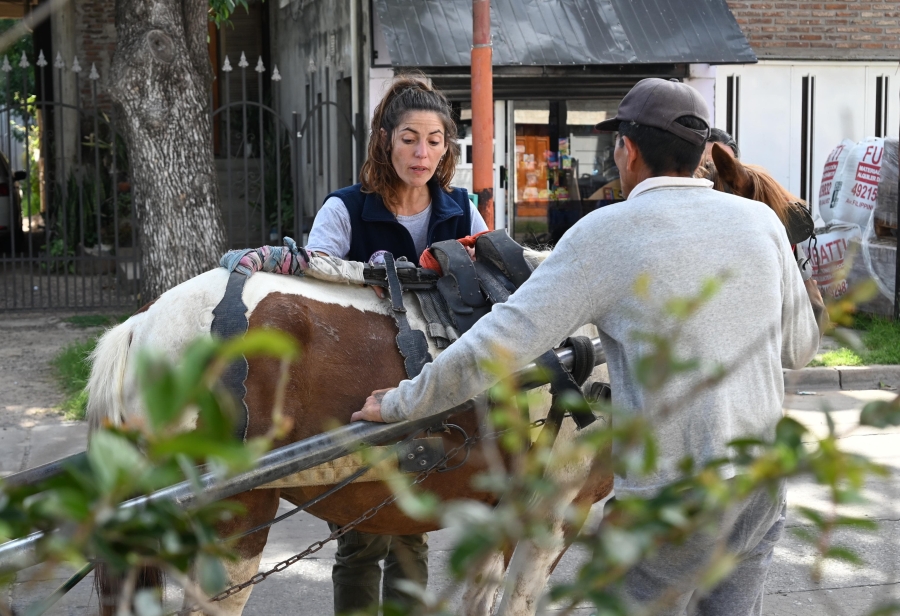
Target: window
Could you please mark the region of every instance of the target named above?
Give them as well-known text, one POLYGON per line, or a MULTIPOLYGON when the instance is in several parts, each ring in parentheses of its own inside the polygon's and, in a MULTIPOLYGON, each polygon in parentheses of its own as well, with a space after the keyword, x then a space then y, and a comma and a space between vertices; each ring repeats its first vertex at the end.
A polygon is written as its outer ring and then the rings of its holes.
POLYGON ((883 137, 887 136, 888 113, 888 76, 883 75, 876 77, 875 100, 875 126, 874 135, 877 137, 883 137))
POLYGON ((739 117, 740 109, 739 105, 740 93, 740 75, 729 75, 726 81, 726 132, 734 138, 736 143, 740 146, 739 131, 739 117))
POLYGON ((801 150, 800 187, 800 198, 805 201, 809 200, 813 194, 812 185, 812 170, 814 123, 815 79, 814 75, 807 75, 802 78, 801 107, 801 150))

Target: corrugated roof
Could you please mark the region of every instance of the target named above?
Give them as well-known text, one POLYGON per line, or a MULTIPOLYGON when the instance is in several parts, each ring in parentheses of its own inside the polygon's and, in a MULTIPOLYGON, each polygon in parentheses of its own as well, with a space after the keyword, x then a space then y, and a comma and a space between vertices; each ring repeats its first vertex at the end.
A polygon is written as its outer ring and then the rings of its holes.
MULTIPOLYGON (((491 0, 493 65, 568 65, 690 63, 754 63, 757 59, 724 0, 491 0)), ((472 40, 472 0, 374 0, 375 5, 393 65, 426 67, 469 66, 472 40)))

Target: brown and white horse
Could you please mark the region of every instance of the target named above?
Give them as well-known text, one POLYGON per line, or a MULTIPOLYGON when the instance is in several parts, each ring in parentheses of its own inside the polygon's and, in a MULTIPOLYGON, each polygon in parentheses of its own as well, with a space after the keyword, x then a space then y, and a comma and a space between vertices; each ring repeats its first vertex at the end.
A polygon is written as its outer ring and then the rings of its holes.
MULTIPOLYGON (((346 423, 373 390, 397 385, 406 375, 395 343, 396 327, 387 303, 369 289, 277 274, 258 273, 248 278, 243 292, 250 328, 276 328, 291 334, 302 346, 302 358, 291 367, 284 412, 294 422, 290 432, 278 446, 302 439, 346 423)), ((138 349, 154 349, 176 361, 190 340, 209 335, 212 312, 224 295, 229 273, 221 268, 204 273, 174 288, 102 337, 93 355, 94 362, 88 388, 89 398, 88 417, 93 430, 104 423, 118 424, 139 419, 141 405, 133 365, 138 349)), ((253 490, 236 497, 248 513, 219 529, 220 536, 230 536, 274 518, 281 498, 298 505, 328 489, 327 485, 253 490)), ((245 400, 249 410, 248 438, 269 432, 279 367, 278 360, 264 358, 250 358, 245 400)), ((386 485, 378 481, 352 483, 308 510, 317 517, 343 526, 391 494, 386 485)), ((472 490, 472 476, 488 469, 484 451, 475 446, 463 467, 427 478, 421 486, 444 500, 471 499, 494 504, 494 495, 472 490)), ((598 472, 590 474, 591 460, 554 470, 582 487, 568 496, 584 503, 596 503, 612 490, 612 477, 598 472)), ((393 504, 357 527, 360 531, 382 534, 410 534, 437 530, 435 522, 410 519, 393 504)), ((262 530, 240 540, 235 547, 241 560, 225 564, 232 583, 240 583, 256 573, 269 530, 262 530)), ((252 586, 216 605, 224 614, 240 615, 251 591, 252 586)), ((471 435, 478 430, 474 413, 461 413, 450 420, 471 435)), ((410 324, 421 330, 426 328, 416 300, 411 297, 406 302, 410 324)), ((494 600, 476 587, 470 594, 473 615, 494 600)), ((534 606, 544 583, 529 585, 520 601, 534 606)), ((546 570, 555 562, 564 546, 543 556, 544 567, 536 579, 546 580, 546 570)), ((441 434, 447 451, 462 443, 463 437, 455 432, 441 434)), ((559 438, 560 443, 573 434, 572 426, 564 426, 559 438)), ((101 606, 102 613, 112 614, 114 608, 101 606)), ((532 557, 522 564, 533 567, 532 557)))

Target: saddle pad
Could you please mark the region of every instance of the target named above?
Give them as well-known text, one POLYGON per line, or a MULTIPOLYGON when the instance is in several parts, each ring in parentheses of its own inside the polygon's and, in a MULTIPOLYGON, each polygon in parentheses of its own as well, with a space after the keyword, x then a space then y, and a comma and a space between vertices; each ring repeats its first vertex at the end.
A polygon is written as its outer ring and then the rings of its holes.
MULTIPOLYGON (((321 464, 258 487, 254 489, 263 489, 320 486, 331 485, 338 483, 364 467, 366 463, 362 453, 352 453, 341 458, 321 464)), ((382 460, 352 483, 379 481, 398 471, 397 457, 392 446, 368 447, 366 458, 382 460)))

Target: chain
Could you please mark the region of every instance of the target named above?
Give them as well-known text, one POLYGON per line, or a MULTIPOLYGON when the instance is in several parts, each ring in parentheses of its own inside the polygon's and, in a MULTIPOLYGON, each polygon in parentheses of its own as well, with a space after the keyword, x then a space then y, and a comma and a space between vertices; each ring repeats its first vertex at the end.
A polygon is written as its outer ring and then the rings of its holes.
MULTIPOLYGON (((209 599, 210 602, 218 602, 236 594, 246 588, 260 583, 273 574, 282 571, 308 556, 317 552, 330 542, 337 539, 362 523, 374 517, 380 510, 396 501, 398 496, 392 495, 366 511, 353 521, 339 528, 323 539, 310 544, 306 549, 278 563, 270 569, 256 574, 246 581, 227 588, 209 599)), ((510 429, 483 435, 473 435, 466 438, 463 443, 452 449, 430 468, 419 473, 411 485, 416 485, 422 482, 428 477, 439 470, 442 464, 446 463, 461 451, 482 440, 499 436, 510 429)), ((174 613, 179 616, 183 616, 197 610, 200 606, 193 606, 174 613)), ((548 419, 543 418, 531 423, 530 428, 542 427, 548 419)))

